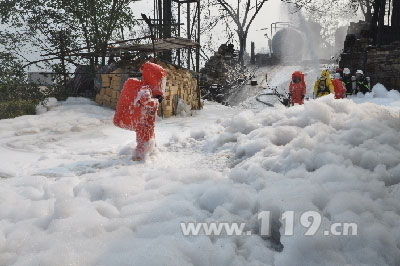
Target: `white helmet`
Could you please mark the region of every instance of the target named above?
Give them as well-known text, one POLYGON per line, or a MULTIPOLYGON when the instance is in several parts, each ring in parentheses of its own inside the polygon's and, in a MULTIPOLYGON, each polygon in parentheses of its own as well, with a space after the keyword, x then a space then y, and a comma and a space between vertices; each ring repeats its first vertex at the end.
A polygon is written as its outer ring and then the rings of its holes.
POLYGON ((364 74, 362 70, 357 70, 356 73, 357 74, 363 75, 364 74))
POLYGON ((347 75, 350 75, 351 73, 351 72, 349 68, 344 68, 343 73, 347 75))

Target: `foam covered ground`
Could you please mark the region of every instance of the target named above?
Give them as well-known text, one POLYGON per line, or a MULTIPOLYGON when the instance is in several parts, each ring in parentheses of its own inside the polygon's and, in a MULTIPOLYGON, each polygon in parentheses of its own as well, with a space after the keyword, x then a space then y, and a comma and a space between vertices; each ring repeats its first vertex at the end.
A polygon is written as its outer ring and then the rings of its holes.
POLYGON ((65 103, 52 102, 49 108, 37 110, 42 114, 0 121, 0 259, 0 265, 67 265, 133 265, 137 266, 180 265, 213 266, 274 265, 278 266, 365 265, 393 266, 400 265, 400 121, 398 109, 400 102, 397 94, 376 89, 373 94, 354 99, 336 100, 329 96, 307 102, 304 106, 267 108, 256 113, 250 110, 240 110, 209 103, 192 118, 175 118, 159 121, 156 130, 160 152, 147 162, 137 163, 130 160, 135 134, 116 128, 111 123, 113 112, 85 99, 71 98, 65 103), (359 236, 337 237, 320 235, 309 237, 303 235, 305 229, 295 223, 294 236, 285 236, 272 240, 259 237, 257 213, 270 210, 276 212, 292 210, 299 214, 303 211, 315 210, 323 215, 322 230, 333 222, 358 222, 359 236), (184 237, 179 226, 182 221, 226 221, 247 222, 246 228, 254 233, 250 236, 184 237), (277 240, 284 246, 280 253, 276 248, 277 240))
MULTIPOLYGON (((322 69, 331 67, 322 65, 318 66, 287 66, 277 65, 275 66, 271 66, 261 67, 256 71, 255 75, 259 85, 257 86, 252 86, 248 85, 241 89, 240 93, 236 93, 230 96, 229 103, 234 106, 239 106, 246 109, 259 110, 268 107, 266 104, 257 101, 256 96, 259 94, 271 91, 262 91, 269 86, 275 87, 277 92, 286 95, 290 84, 292 72, 301 71, 305 74, 305 79, 307 87, 307 97, 312 98, 315 80, 319 77, 322 69), (267 74, 268 79, 266 82, 266 75, 267 74)), ((260 100, 271 105, 279 104, 278 98, 275 96, 268 95, 270 96, 260 96, 259 99, 260 100)))

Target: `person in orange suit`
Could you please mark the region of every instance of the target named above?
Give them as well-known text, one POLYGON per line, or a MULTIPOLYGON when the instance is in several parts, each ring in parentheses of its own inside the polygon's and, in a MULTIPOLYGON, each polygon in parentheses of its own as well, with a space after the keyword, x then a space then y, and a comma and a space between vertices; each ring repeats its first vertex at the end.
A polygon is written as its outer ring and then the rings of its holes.
POLYGON ((333 83, 334 89, 335 99, 342 99, 346 97, 346 87, 344 83, 342 81, 340 73, 336 73, 335 76, 334 80, 332 80, 332 85, 333 83))
POLYGON ((140 70, 142 74, 142 81, 132 78, 128 79, 124 84, 117 106, 113 121, 116 126, 129 130, 136 131, 136 137, 137 145, 136 150, 133 156, 134 161, 144 160, 149 154, 155 150, 155 135, 154 130, 156 117, 159 105, 162 102, 166 83, 166 71, 160 66, 149 61, 142 65, 140 70))
POLYGON ((292 74, 292 79, 289 87, 290 103, 293 107, 296 103, 300 105, 304 104, 304 100, 306 93, 306 85, 304 75, 301 71, 297 71, 292 74))

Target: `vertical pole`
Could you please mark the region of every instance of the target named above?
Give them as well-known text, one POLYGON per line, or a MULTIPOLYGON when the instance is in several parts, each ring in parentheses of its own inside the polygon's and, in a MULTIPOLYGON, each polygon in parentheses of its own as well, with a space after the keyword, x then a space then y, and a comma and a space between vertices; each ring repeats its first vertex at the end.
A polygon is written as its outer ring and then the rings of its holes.
POLYGON ((251 64, 255 65, 256 61, 255 63, 256 60, 255 59, 255 43, 253 42, 251 42, 251 64))
POLYGON ((162 0, 158 0, 158 25, 159 39, 162 39, 163 37, 162 25, 163 23, 163 9, 162 0))
POLYGON ((172 15, 172 0, 163 0, 163 37, 165 38, 169 38, 171 37, 171 33, 172 15))
MULTIPOLYGON (((163 38, 166 39, 171 37, 172 31, 171 24, 172 26, 172 0, 163 0, 163 38)), ((165 51, 163 54, 163 59, 167 61, 168 62, 172 62, 172 52, 170 51, 165 51)))
POLYGON ((197 15, 198 15, 197 22, 198 22, 197 29, 197 39, 198 45, 196 49, 196 63, 197 81, 197 87, 198 93, 197 91, 198 97, 198 109, 201 109, 201 98, 200 79, 200 59, 201 39, 201 11, 200 0, 198 0, 197 3, 198 10, 197 15))
POLYGON ((378 15, 378 46, 381 46, 383 43, 383 35, 385 20, 386 8, 386 0, 380 0, 380 7, 378 15))
POLYGON ((196 49, 196 72, 199 73, 200 71, 200 42, 201 32, 200 27, 201 29, 200 17, 201 19, 200 12, 200 0, 198 0, 197 3, 197 38, 197 42, 199 46, 196 49))
MULTIPOLYGON (((180 26, 181 22, 181 5, 179 1, 178 3, 178 37, 181 37, 181 24, 180 26)), ((178 64, 180 67, 181 63, 181 51, 179 48, 177 52, 178 60, 178 64)))
POLYGON ((63 82, 64 83, 63 85, 66 93, 67 87, 67 78, 65 60, 65 53, 64 32, 62 29, 59 34, 59 38, 60 44, 59 43, 61 66, 62 70, 63 82))
POLYGON ((158 15, 159 17, 158 9, 158 0, 154 0, 154 18, 153 25, 155 26, 153 30, 154 36, 157 37, 158 35, 158 26, 157 28, 158 22, 158 15))
MULTIPOLYGON (((190 39, 191 39, 190 26, 190 2, 187 2, 187 38, 190 39)), ((191 50, 192 49, 188 48, 187 59, 187 67, 190 71, 190 65, 191 59, 190 61, 191 50)))
POLYGON ((393 0, 392 3, 393 9, 392 7, 391 24, 392 28, 397 36, 395 36, 396 38, 396 40, 400 40, 400 35, 399 37, 400 29, 400 0, 393 0))
MULTIPOLYGON (((154 20, 152 21, 153 25, 156 24, 157 14, 158 14, 157 9, 157 0, 154 0, 153 3, 154 3, 153 18, 154 20)), ((154 37, 155 36, 157 36, 157 30, 156 26, 153 30, 154 37)))

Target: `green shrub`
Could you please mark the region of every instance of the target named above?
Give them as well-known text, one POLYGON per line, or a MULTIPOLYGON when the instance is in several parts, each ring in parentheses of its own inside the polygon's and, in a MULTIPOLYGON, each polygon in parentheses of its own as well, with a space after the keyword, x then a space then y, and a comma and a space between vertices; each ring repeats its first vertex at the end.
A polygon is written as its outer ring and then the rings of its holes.
POLYGON ((49 86, 45 93, 46 96, 49 97, 53 97, 57 99, 59 101, 65 101, 68 97, 72 97, 76 96, 72 94, 71 93, 66 87, 62 85, 57 84, 55 85, 49 86))
POLYGON ((0 119, 12 118, 17 117, 23 115, 30 115, 35 114, 36 106, 38 104, 42 101, 44 101, 47 96, 47 92, 40 90, 37 86, 30 84, 7 85, 2 84, 0 87, 0 119))
POLYGON ((36 112, 36 107, 37 103, 36 101, 22 100, 11 100, 13 101, 1 102, 0 103, 0 119, 4 119, 13 118, 24 115, 34 115, 36 112))
POLYGON ((18 116, 29 114, 35 114, 36 105, 48 97, 48 92, 42 90, 34 84, 28 82, 26 73, 18 59, 6 52, 0 52, 0 119, 17 117, 18 116))

